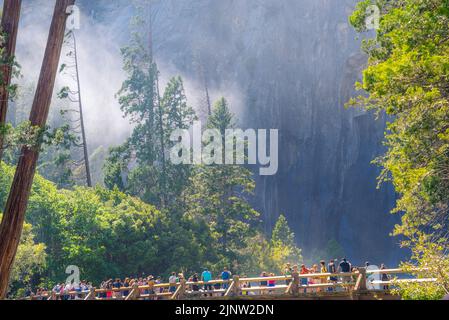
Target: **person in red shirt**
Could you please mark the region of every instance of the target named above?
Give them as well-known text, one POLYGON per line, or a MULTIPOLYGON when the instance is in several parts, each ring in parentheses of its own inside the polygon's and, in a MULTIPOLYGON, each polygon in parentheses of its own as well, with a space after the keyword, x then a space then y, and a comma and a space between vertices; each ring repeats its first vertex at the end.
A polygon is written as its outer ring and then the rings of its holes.
MULTIPOLYGON (((310 272, 310 270, 306 268, 306 267, 303 263, 301 266, 300 274, 302 275, 309 274, 310 272)), ((303 277, 302 279, 301 277, 301 286, 306 286, 308 285, 308 281, 307 277, 303 277)), ((308 292, 307 291, 307 288, 304 288, 304 293, 308 292)))

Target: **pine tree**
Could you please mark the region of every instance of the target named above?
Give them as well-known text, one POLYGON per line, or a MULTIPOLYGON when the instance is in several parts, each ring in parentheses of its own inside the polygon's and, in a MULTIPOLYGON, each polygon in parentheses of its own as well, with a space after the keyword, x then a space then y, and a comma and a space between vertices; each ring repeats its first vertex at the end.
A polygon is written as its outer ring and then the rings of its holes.
POLYGON ((161 207, 180 206, 179 197, 189 180, 190 167, 182 165, 172 166, 167 160, 167 151, 172 143, 169 138, 174 129, 188 129, 195 118, 195 114, 192 108, 188 106, 181 77, 171 78, 161 98, 159 91, 159 72, 152 54, 152 45, 147 46, 139 33, 136 33, 130 45, 122 50, 125 66, 125 70, 129 76, 123 85, 119 93, 119 101, 123 112, 135 126, 131 136, 123 145, 111 150, 105 166, 105 184, 110 188, 116 186, 121 190, 139 197, 145 201, 161 207))
MULTIPOLYGON (((192 219, 202 221, 208 225, 218 245, 217 249, 224 263, 230 264, 239 258, 240 251, 245 245, 245 239, 256 234, 259 213, 250 206, 247 196, 252 194, 255 187, 251 172, 242 166, 236 165, 218 165, 202 165, 197 167, 191 181, 191 186, 186 193, 187 203, 187 216, 192 219)), ((223 97, 215 104, 212 114, 208 119, 207 128, 220 130, 224 141, 225 131, 234 127, 234 117, 230 111, 226 101, 223 97)), ((223 158, 225 145, 223 142, 223 158)))
POLYGON ((284 215, 280 215, 278 219, 272 232, 271 243, 270 242, 272 260, 274 260, 280 270, 285 263, 289 262, 294 263, 298 263, 302 260, 301 251, 296 245, 295 240, 295 234, 292 232, 284 215))
POLYGON ((272 232, 272 242, 275 243, 282 243, 283 245, 290 246, 294 246, 295 244, 295 236, 294 234, 289 227, 288 223, 284 215, 281 214, 278 219, 272 232))

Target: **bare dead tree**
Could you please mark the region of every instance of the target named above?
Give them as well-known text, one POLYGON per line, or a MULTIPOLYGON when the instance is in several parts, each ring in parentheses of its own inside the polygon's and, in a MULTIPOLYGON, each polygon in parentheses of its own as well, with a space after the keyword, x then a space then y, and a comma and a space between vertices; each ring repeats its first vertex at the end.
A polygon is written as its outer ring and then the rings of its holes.
POLYGON ((92 187, 92 183, 90 167, 87 141, 84 118, 79 71, 79 67, 77 47, 75 32, 71 29, 66 35, 65 43, 68 49, 68 53, 66 55, 66 62, 61 65, 61 71, 70 78, 76 87, 76 90, 73 90, 69 87, 65 87, 59 92, 59 97, 68 99, 71 104, 73 103, 77 105, 76 109, 70 108, 64 111, 72 116, 71 123, 71 130, 76 136, 81 137, 81 144, 76 144, 76 146, 82 148, 83 152, 83 156, 82 160, 73 162, 74 166, 84 165, 85 169, 85 173, 86 183, 88 187, 92 187))
MULTIPOLYGON (((36 143, 33 147, 23 146, 13 181, 7 201, 2 222, 0 226, 0 299, 4 299, 7 293, 10 274, 16 254, 22 231, 26 211, 33 181, 39 156, 40 143, 36 143)), ((31 125, 44 129, 47 121, 57 71, 64 38, 66 23, 68 15, 67 13, 69 6, 74 5, 75 0, 57 0, 55 6, 54 11, 39 79, 30 115, 30 119, 31 125)))
MULTIPOLYGON (((0 127, 6 125, 6 117, 8 109, 8 104, 10 96, 10 87, 14 64, 14 59, 16 44, 21 7, 21 0, 4 0, 2 20, 1 21, 1 31, 7 39, 2 43, 0 49, 3 54, 1 58, 2 61, 0 71, 0 127)), ((3 143, 4 137, 0 133, 0 162, 3 155, 3 143)))

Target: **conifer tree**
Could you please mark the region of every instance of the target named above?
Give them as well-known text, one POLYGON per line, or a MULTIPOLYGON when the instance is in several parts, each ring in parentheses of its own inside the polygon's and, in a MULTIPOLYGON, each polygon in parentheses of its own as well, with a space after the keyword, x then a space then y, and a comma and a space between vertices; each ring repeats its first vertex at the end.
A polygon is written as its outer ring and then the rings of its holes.
MULTIPOLYGON (((188 206, 187 215, 193 219, 200 219, 209 225, 218 245, 219 254, 225 263, 231 263, 239 257, 240 251, 245 245, 245 239, 254 235, 258 229, 257 225, 259 213, 251 207, 247 198, 253 193, 255 185, 251 172, 243 166, 213 164, 197 166, 191 180, 191 185, 186 194, 188 206)), ((211 115, 206 126, 210 129, 216 129, 221 133, 223 141, 222 146, 223 164, 224 162, 225 134, 226 129, 231 129, 235 127, 235 120, 233 115, 230 111, 226 100, 223 98, 216 102, 211 115)))

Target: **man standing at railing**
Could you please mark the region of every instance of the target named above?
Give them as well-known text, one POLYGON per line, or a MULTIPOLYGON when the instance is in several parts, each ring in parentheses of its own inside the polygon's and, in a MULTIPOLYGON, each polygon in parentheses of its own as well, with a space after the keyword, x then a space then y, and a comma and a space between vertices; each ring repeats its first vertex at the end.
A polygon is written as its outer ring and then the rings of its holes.
MULTIPOLYGON (((389 290, 389 286, 388 283, 390 280, 389 274, 383 273, 381 275, 381 280, 383 283, 383 290, 385 291, 389 290)), ((386 266, 383 264, 381 264, 380 270, 386 270, 386 266)))
MULTIPOLYGON (((201 276, 201 279, 204 283, 204 290, 207 291, 211 291, 213 290, 212 285, 207 283, 208 282, 212 280, 212 275, 210 271, 206 268, 205 268, 201 276)), ((211 295, 212 297, 212 292, 211 295)))
POLYGON ((172 272, 171 276, 169 278, 169 292, 173 293, 176 292, 176 287, 178 280, 178 279, 175 272, 172 272))
MULTIPOLYGON (((351 271, 351 265, 347 260, 346 258, 343 258, 339 265, 339 271, 342 273, 350 273, 351 271)), ((342 281, 344 284, 349 282, 351 281, 351 277, 349 276, 343 276, 342 279, 342 281)), ((344 288, 347 289, 347 287, 344 288)))
POLYGON ((226 282, 224 282, 222 288, 226 290, 228 287, 228 282, 226 281, 229 281, 232 275, 230 271, 225 267, 221 275, 221 279, 226 282))

